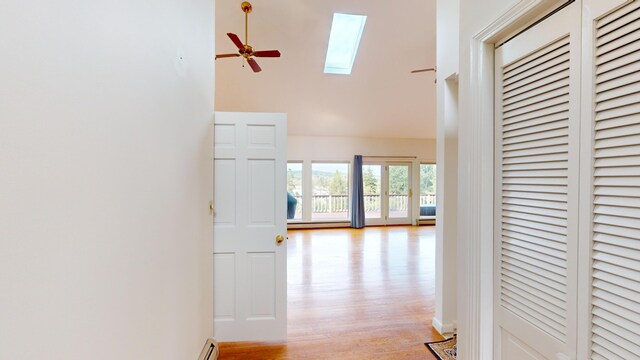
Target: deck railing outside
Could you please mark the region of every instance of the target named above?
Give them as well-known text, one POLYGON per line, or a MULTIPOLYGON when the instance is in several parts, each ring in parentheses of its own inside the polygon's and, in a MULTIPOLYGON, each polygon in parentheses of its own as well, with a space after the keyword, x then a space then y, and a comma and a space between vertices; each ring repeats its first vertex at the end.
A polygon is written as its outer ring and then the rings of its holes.
MULTIPOLYGON (((330 195, 314 195, 312 199, 313 209, 313 213, 348 213, 350 204, 348 195, 330 195)), ((389 195, 389 209, 392 211, 407 211, 409 198, 407 194, 403 195, 389 195)), ((381 205, 381 196, 377 194, 364 195, 365 212, 380 211, 381 205)), ((436 198, 435 194, 420 195, 420 205, 435 205, 436 198)), ((301 203, 302 197, 297 195, 296 199, 301 203)))

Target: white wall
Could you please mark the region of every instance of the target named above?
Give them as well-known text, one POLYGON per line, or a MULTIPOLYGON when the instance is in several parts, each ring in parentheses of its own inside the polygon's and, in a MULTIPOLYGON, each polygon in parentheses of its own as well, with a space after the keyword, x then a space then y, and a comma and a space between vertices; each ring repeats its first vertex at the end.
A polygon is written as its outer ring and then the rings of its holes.
POLYGON ((214 0, 188 0, 44 1, 3 0, 0 4, 0 216, 0 359, 14 360, 31 359, 71 360, 78 359, 196 359, 206 338, 212 331, 212 264, 211 219, 207 210, 212 191, 210 123, 213 115, 214 77, 213 56, 214 0))
POLYGON ((354 155, 373 156, 416 156, 417 160, 427 162, 436 162, 436 144, 434 139, 396 139, 353 137, 303 136, 288 136, 288 160, 343 160, 352 161, 354 155))
POLYGON ((458 182, 458 61, 459 48, 457 38, 459 30, 459 0, 439 0, 437 4, 437 80, 437 168, 437 198, 446 200, 437 202, 436 231, 436 305, 433 325, 441 333, 454 331, 457 319, 457 270, 457 234, 458 182))

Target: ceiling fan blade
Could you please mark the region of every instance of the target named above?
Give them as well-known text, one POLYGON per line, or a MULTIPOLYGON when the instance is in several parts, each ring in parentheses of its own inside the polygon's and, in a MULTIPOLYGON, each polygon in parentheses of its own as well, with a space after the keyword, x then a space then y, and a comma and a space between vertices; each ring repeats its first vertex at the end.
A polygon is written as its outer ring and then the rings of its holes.
POLYGON ((256 71, 256 73, 261 71, 261 69, 257 62, 254 59, 250 58, 247 61, 250 66, 255 73, 256 71))
POLYGON ((216 61, 219 58, 240 57, 238 56, 242 56, 241 55, 237 53, 233 54, 217 54, 215 57, 216 61))
POLYGON ((280 57, 281 55, 279 51, 277 50, 265 50, 263 51, 255 51, 253 52, 253 56, 258 57, 280 57))
POLYGON ((419 69, 411 71, 411 73, 416 73, 425 72, 434 71, 435 73, 436 69, 434 68, 427 68, 423 69, 419 69))
POLYGON ((236 34, 231 33, 227 33, 227 35, 231 40, 240 50, 244 50, 244 45, 240 39, 236 34))

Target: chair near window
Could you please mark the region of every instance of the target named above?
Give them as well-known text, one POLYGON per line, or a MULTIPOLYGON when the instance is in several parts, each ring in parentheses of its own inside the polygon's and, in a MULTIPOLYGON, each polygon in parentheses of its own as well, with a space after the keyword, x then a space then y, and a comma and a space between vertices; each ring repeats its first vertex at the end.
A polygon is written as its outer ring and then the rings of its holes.
POLYGON ((297 200, 293 195, 288 192, 287 193, 287 218, 288 220, 296 218, 295 217, 297 204, 297 200))

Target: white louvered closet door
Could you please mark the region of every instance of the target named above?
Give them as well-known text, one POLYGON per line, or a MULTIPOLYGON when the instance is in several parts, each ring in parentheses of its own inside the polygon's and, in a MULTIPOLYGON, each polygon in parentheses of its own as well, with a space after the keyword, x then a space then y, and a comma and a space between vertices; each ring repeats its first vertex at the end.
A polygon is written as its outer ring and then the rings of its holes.
POLYGON ((582 143, 590 145, 592 183, 589 190, 593 191, 590 217, 592 221, 590 241, 592 259, 590 310, 591 322, 590 359, 640 359, 640 1, 632 2, 618 8, 619 1, 598 0, 597 5, 604 14, 592 14, 595 20, 594 35, 595 40, 591 71, 595 73, 595 83, 592 106, 591 138, 582 143))
POLYGON ((496 49, 496 142, 495 237, 495 310, 495 358, 504 360, 551 359, 572 359, 576 356, 578 196, 579 187, 580 45, 580 6, 572 4, 496 49))

